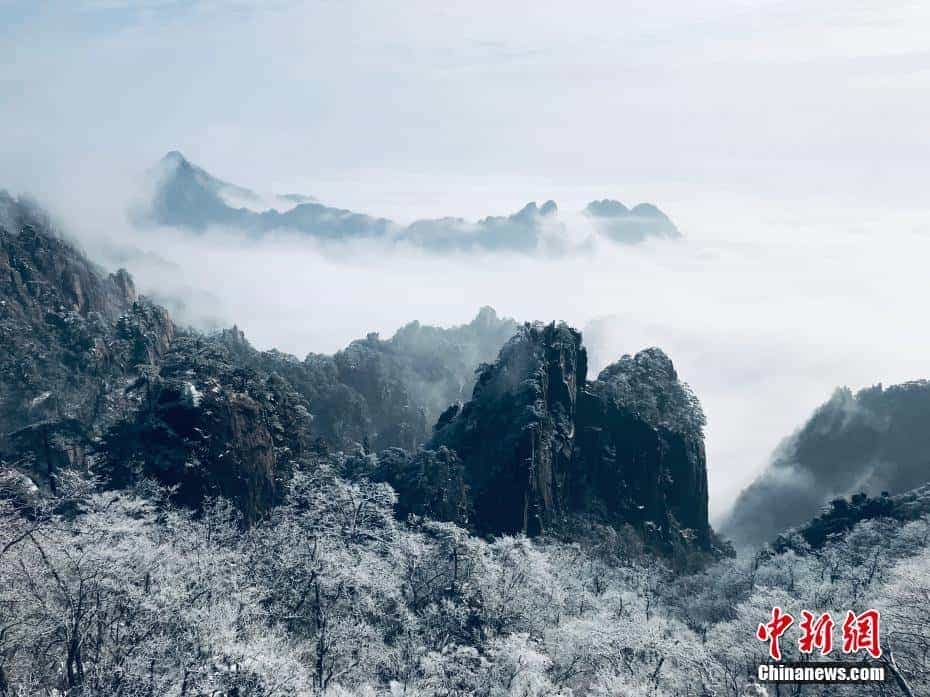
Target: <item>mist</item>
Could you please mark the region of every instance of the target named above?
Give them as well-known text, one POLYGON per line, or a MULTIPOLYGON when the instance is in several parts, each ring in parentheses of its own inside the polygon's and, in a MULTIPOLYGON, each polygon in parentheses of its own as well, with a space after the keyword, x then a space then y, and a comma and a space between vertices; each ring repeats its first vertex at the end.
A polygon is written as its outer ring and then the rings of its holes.
POLYGON ((779 442, 798 428, 838 385, 860 388, 880 382, 888 384, 930 375, 930 327, 919 321, 923 297, 924 260, 930 252, 930 240, 918 212, 888 216, 864 210, 834 215, 795 212, 793 218, 752 201, 729 199, 674 202, 666 206, 687 237, 678 241, 654 240, 629 247, 596 236, 581 216, 563 216, 569 243, 558 253, 545 246, 536 253, 434 253, 384 240, 325 244, 285 231, 258 239, 236 230, 212 228, 199 236, 173 228, 138 229, 126 222, 125 203, 116 197, 93 197, 89 186, 71 213, 70 196, 50 205, 54 218, 94 259, 110 270, 122 265, 132 272, 141 291, 167 306, 177 321, 208 331, 237 324, 258 349, 276 348, 302 357, 309 352, 331 353, 373 330, 386 337, 411 320, 444 326, 467 323, 484 304, 518 320, 563 320, 582 330, 591 356, 590 376, 622 355, 655 345, 664 349, 701 400, 708 419, 706 432, 712 520, 720 522, 741 490, 766 466, 779 442))

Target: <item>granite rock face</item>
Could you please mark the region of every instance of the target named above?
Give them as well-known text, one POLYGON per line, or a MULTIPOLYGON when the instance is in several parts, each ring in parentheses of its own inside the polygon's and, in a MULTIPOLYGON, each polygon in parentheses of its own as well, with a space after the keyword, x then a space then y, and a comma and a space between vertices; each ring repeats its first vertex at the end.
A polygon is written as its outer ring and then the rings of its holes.
POLYGON ((704 416, 698 400, 679 379, 671 361, 659 348, 649 348, 632 357, 625 356, 602 371, 596 381, 589 383, 582 399, 579 420, 578 474, 583 483, 575 489, 582 498, 575 505, 602 512, 606 518, 653 529, 662 537, 679 528, 690 530, 700 544, 705 545, 710 541, 706 460, 703 439, 704 416))
POLYGON ((57 473, 64 468, 87 469, 92 448, 92 439, 130 407, 120 388, 137 351, 157 353, 156 344, 173 331, 171 327, 148 323, 154 317, 143 317, 152 309, 138 298, 130 277, 123 269, 109 276, 86 260, 80 252, 57 234, 48 218, 35 205, 0 192, 0 393, 0 457, 34 476, 38 483, 54 491, 57 473), (141 346, 146 339, 153 341, 153 347, 141 346), (125 332, 116 330, 122 322, 125 332))
POLYGON ((629 524, 659 544, 679 543, 706 548, 712 544, 707 505, 707 477, 703 438, 704 418, 697 400, 679 380, 670 360, 659 349, 649 349, 633 357, 626 356, 604 370, 594 382, 587 382, 587 357, 578 332, 563 324, 526 325, 503 348, 497 361, 481 370, 471 401, 442 415, 428 448, 444 447, 456 452, 463 463, 474 529, 483 533, 525 533, 531 535, 561 532, 580 518, 618 526, 629 524))
POLYGON ((580 334, 564 324, 526 325, 502 348, 498 360, 481 371, 471 400, 454 416, 439 425, 429 447, 447 447, 455 451, 464 462, 474 508, 474 526, 482 532, 524 532, 531 535, 544 533, 558 527, 568 511, 567 498, 573 459, 576 413, 580 391, 584 384, 587 361, 580 334))
POLYGON ((273 375, 251 373, 237 365, 220 341, 177 329, 164 309, 138 296, 128 272, 104 273, 59 235, 38 208, 0 193, 4 225, 0 230, 0 458, 4 466, 30 478, 41 490, 56 491, 59 473, 68 469, 104 477, 113 485, 124 484, 141 475, 179 486, 178 500, 195 506, 206 494, 224 494, 239 504, 247 518, 254 518, 273 504, 292 457, 308 439, 308 412, 292 389, 273 375))
POLYGON ((107 431, 100 449, 106 458, 101 467, 116 487, 128 484, 139 471, 177 488, 177 501, 195 507, 205 496, 223 496, 234 502, 248 520, 253 520, 279 502, 294 463, 311 444, 310 418, 306 402, 280 377, 237 366, 223 344, 198 336, 183 336, 176 339, 156 372, 143 373, 128 389, 139 398, 139 407, 132 416, 107 431))
POLYGON ((39 421, 73 418, 86 421, 95 417, 100 407, 102 384, 120 374, 127 359, 126 345, 112 331, 120 316, 131 311, 137 299, 131 280, 124 270, 108 276, 92 265, 68 243, 53 233, 39 211, 0 192, 0 219, 19 226, 15 230, 0 227, 0 347, 0 421, 3 425, 0 442, 5 442, 5 435, 39 421))

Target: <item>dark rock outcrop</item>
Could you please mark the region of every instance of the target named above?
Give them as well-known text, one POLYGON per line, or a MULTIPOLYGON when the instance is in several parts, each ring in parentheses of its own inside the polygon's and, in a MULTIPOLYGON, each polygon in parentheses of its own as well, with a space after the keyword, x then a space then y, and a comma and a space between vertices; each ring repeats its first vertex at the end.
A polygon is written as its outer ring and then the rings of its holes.
POLYGON ((577 403, 587 370, 586 356, 579 333, 563 325, 526 325, 502 348, 497 362, 484 368, 480 374, 471 400, 453 417, 440 427, 429 447, 446 446, 457 452, 464 462, 474 507, 474 525, 482 532, 524 532, 533 536, 562 526, 568 509, 566 498, 572 466, 577 403))
MULTIPOLYGON (((664 532, 679 527, 691 530, 703 544, 709 542, 707 473, 703 437, 704 417, 699 402, 687 386, 680 382, 671 360, 658 348, 650 348, 632 356, 625 356, 602 371, 597 380, 589 384, 582 400, 579 419, 579 477, 586 483, 577 489, 584 496, 602 500, 609 517, 642 525, 655 525, 664 532)), ((587 507, 598 506, 599 502, 579 501, 587 507)))
POLYGON ((178 488, 177 499, 184 504, 195 506, 206 496, 223 496, 235 502, 248 520, 254 520, 280 500, 294 464, 311 443, 310 420, 306 403, 282 378, 236 366, 223 344, 203 337, 186 336, 176 339, 156 374, 144 374, 128 389, 140 395, 141 406, 132 419, 120 423, 106 434, 102 448, 107 457, 104 468, 115 485, 124 485, 140 472, 178 488))
POLYGON ((399 495, 396 513, 402 520, 412 515, 452 521, 465 527, 470 523, 471 517, 469 490, 465 480, 464 465, 456 453, 445 447, 441 447, 437 450, 420 450, 412 455, 399 448, 390 448, 380 453, 377 458, 377 468, 368 474, 376 481, 387 481, 399 495))
POLYGON ((885 491, 876 497, 860 492, 848 497, 837 497, 824 507, 820 514, 803 524, 780 534, 770 545, 778 553, 791 549, 800 552, 820 549, 830 542, 843 539, 856 525, 865 521, 882 521, 896 525, 915 520, 930 514, 930 485, 925 485, 894 496, 885 491))
POLYGON ((707 481, 702 429, 705 422, 696 398, 678 379, 670 360, 658 349, 650 349, 632 357, 626 356, 603 371, 595 382, 586 382, 587 361, 580 334, 564 324, 526 325, 503 348, 496 363, 483 367, 470 402, 443 414, 428 448, 446 447, 456 452, 463 463, 474 529, 483 533, 522 532, 532 535, 564 531, 579 517, 615 525, 631 524, 658 544, 710 547, 713 537, 707 520, 707 481))
POLYGON ((33 481, 40 483, 54 493, 57 489, 57 478, 59 473, 66 470, 88 471, 90 443, 89 435, 81 422, 72 418, 37 422, 8 434, 9 441, 18 454, 16 465, 22 470, 29 472, 33 481))
POLYGON ((0 453, 27 454, 47 476, 61 460, 52 450, 72 451, 86 450, 88 437, 96 432, 97 427, 116 417, 121 398, 112 394, 112 386, 124 378, 126 365, 132 362, 132 342, 115 330, 121 319, 144 311, 128 274, 123 270, 109 276, 86 260, 80 252, 59 236, 41 211, 29 202, 15 200, 0 191, 0 220, 14 228, 0 227, 0 453), (55 448, 35 445, 52 432, 55 448))
POLYGON ((112 484, 123 484, 143 474, 179 486, 178 499, 195 506, 205 494, 222 494, 237 502, 250 519, 273 505, 290 462, 308 439, 309 412, 294 391, 275 375, 250 373, 238 367, 219 341, 177 329, 164 309, 138 296, 127 271, 106 275, 59 235, 35 206, 0 193, 3 223, 17 227, 0 231, 0 459, 44 489, 55 492, 59 473, 66 469, 107 477, 112 484))

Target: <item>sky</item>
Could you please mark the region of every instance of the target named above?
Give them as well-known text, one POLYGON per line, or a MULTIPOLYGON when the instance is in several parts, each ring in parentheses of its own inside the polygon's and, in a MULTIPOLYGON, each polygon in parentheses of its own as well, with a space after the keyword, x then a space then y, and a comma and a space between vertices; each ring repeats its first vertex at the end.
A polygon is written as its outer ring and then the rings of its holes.
POLYGON ((656 2, 447 2, 427 1, 256 2, 75 0, 43 3, 0 0, 0 125, 4 134, 4 167, 29 189, 62 190, 77 177, 134 171, 175 147, 206 168, 248 186, 301 190, 332 203, 406 219, 438 213, 470 216, 511 210, 530 198, 560 198, 571 205, 596 195, 690 201, 718 191, 800 203, 827 199, 846 206, 876 201, 906 207, 921 199, 921 179, 927 174, 930 56, 926 43, 930 9, 925 3, 849 2, 656 2))
POLYGON ((146 292, 185 299, 191 321, 239 323, 258 347, 330 352, 373 329, 388 334, 410 319, 446 324, 467 321, 484 303, 519 319, 565 319, 585 329, 599 365, 653 343, 665 347, 707 410, 712 513, 718 518, 777 446, 838 385, 860 386, 930 376, 924 315, 930 223, 924 187, 930 173, 930 47, 930 7, 924 3, 850 2, 592 2, 353 2, 83 1, 41 3, 0 0, 0 187, 33 194, 52 209, 100 260, 117 243, 150 253, 127 262, 146 292), (172 148, 224 179, 262 191, 305 193, 331 204, 407 222, 426 216, 508 214, 530 200, 556 199, 567 217, 594 198, 655 202, 675 220, 687 239, 629 249, 604 247, 565 259, 514 257, 426 257, 412 250, 357 249, 343 259, 286 236, 258 245, 224 230, 194 240, 172 229, 146 236, 129 227, 124 214, 141 172, 172 148))

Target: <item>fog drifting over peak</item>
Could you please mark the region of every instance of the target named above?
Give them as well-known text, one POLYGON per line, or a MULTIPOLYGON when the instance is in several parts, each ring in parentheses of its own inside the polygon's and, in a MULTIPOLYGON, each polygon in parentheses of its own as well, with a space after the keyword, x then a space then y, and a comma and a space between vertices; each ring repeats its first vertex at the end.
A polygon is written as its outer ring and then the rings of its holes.
MULTIPOLYGON (((237 324, 257 348, 278 348, 301 357, 308 352, 332 352, 372 330, 388 336, 410 320, 446 326, 468 322, 484 304, 518 320, 564 320, 581 329, 591 355, 592 374, 621 356, 655 344, 663 348, 701 400, 708 418, 707 441, 712 518, 719 521, 738 494, 766 464, 779 441, 802 424, 839 384, 856 388, 880 382, 891 383, 930 375, 930 327, 919 320, 925 289, 925 260, 930 252, 930 238, 918 212, 889 216, 864 209, 838 212, 774 211, 751 201, 703 199, 698 206, 686 201, 668 204, 688 234, 683 241, 652 240, 636 246, 621 246, 600 238, 565 255, 465 252, 438 255, 407 246, 364 240, 334 247, 286 231, 255 240, 237 230, 213 228, 198 236, 175 229, 139 230, 127 224, 115 208, 87 206, 73 216, 57 204, 52 210, 94 259, 111 268, 123 264, 133 273, 141 290, 169 306, 179 320, 206 329, 237 324), (94 220, 89 210, 112 213, 94 220)), ((569 235, 583 239, 588 233, 583 215, 564 219, 569 235)))

